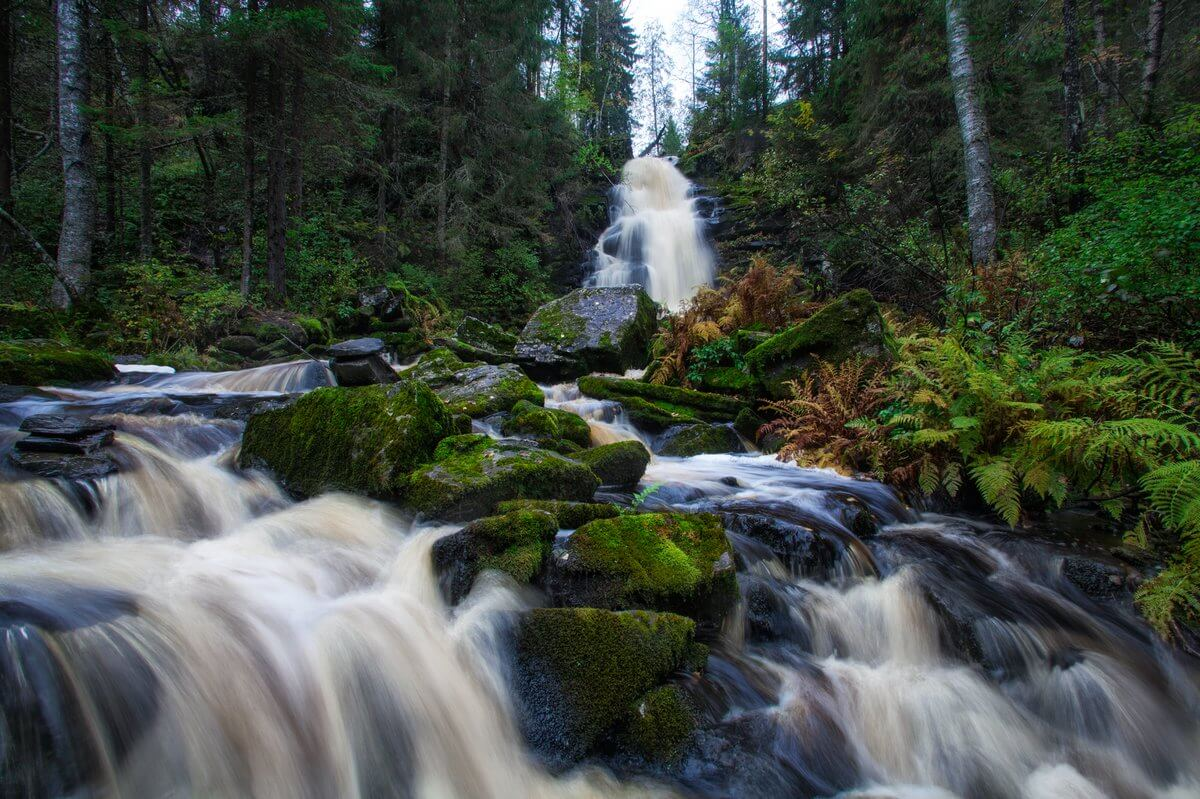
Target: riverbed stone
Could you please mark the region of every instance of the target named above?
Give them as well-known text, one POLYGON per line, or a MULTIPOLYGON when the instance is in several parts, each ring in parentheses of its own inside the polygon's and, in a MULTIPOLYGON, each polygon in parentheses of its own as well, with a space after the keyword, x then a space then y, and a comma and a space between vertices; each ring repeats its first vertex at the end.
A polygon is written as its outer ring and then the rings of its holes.
POLYGON ((288 491, 300 496, 311 496, 325 491, 340 490, 381 498, 395 498, 403 495, 408 485, 408 472, 431 458, 437 443, 454 429, 451 413, 433 391, 419 381, 403 380, 389 386, 319 388, 303 396, 288 407, 252 415, 248 421, 239 456, 239 466, 263 470, 275 476, 288 491))
POLYGON ((814 365, 816 358, 835 364, 856 356, 883 358, 887 356, 886 327, 877 303, 865 289, 857 289, 836 298, 807 320, 772 337, 749 351, 744 358, 750 372, 762 385, 767 395, 774 399, 785 399, 790 393, 787 383, 797 380, 814 365))
POLYGON ((689 457, 702 454, 717 454, 744 451, 741 441, 734 429, 727 425, 697 423, 693 424, 671 426, 655 442, 655 452, 659 455, 671 457, 689 457))
POLYGON ((372 337, 363 337, 339 342, 329 347, 328 353, 334 360, 359 358, 365 356, 381 354, 384 349, 384 343, 380 338, 372 337))
POLYGON ((589 446, 591 439, 590 427, 586 421, 576 414, 556 408, 545 408, 522 399, 512 408, 511 415, 503 423, 501 428, 504 435, 530 439, 541 442, 568 441, 581 448, 589 446))
POLYGON ((573 457, 585 464, 597 475, 602 485, 609 486, 629 487, 637 484, 644 474, 650 460, 650 455, 641 441, 629 440, 600 446, 577 453, 573 457))
POLYGON ((698 658, 701 648, 694 642, 695 626, 691 620, 675 614, 638 611, 615 612, 593 608, 543 608, 530 611, 521 619, 516 636, 517 662, 515 688, 522 730, 535 750, 552 763, 566 765, 586 755, 607 732, 636 713, 639 700, 676 671, 698 658))
POLYGON ((525 442, 510 440, 495 441, 484 435, 460 435, 447 438, 439 444, 430 463, 414 471, 409 480, 408 502, 414 510, 435 518, 458 521, 481 517, 501 502, 520 498, 590 501, 600 482, 587 467, 556 452, 538 448, 525 442))
POLYGON ((96 352, 67 346, 48 340, 24 340, 20 341, 0 341, 0 384, 38 386, 111 380, 116 376, 115 367, 111 360, 96 352))
POLYGON ((477 520, 458 532, 435 541, 432 556, 443 595, 448 603, 457 604, 469 591, 479 573, 485 570, 493 570, 505 573, 518 583, 528 584, 541 572, 558 529, 557 519, 547 511, 532 509, 517 509, 506 513, 477 520))
POLYGON ((541 306, 530 319, 516 343, 515 352, 519 363, 536 376, 548 378, 574 377, 593 371, 621 372, 646 365, 648 358, 648 344, 656 329, 657 306, 639 286, 581 288, 541 306))
POLYGON ((613 608, 642 608, 683 613, 714 629, 737 598, 734 555, 720 518, 712 514, 646 513, 593 521, 579 528, 552 557, 546 589, 559 605, 613 608))
POLYGON ((595 519, 617 517, 621 512, 621 507, 611 503, 595 503, 558 500, 540 500, 523 499, 500 502, 497 506, 496 512, 502 514, 518 510, 540 510, 551 514, 556 518, 559 528, 573 530, 595 519))
POLYGON ((411 376, 427 383, 448 405, 454 413, 461 413, 476 418, 509 411, 522 401, 540 407, 544 402, 544 396, 536 384, 526 376, 520 368, 513 364, 464 363, 457 355, 444 347, 427 352, 409 372, 411 376))
POLYGON ((593 398, 617 401, 621 403, 628 418, 639 426, 649 430, 662 431, 674 425, 703 421, 716 422, 731 422, 748 406, 740 399, 724 395, 609 376, 589 375, 578 379, 578 387, 582 393, 593 398))

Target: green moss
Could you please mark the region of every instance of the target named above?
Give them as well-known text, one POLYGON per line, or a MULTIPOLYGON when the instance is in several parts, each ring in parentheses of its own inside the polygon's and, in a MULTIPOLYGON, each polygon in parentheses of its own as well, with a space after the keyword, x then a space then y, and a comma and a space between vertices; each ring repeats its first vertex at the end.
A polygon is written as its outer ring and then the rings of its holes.
POLYGON ((575 529, 595 519, 612 518, 620 515, 620 509, 617 505, 606 503, 590 503, 555 500, 534 500, 525 499, 500 502, 496 509, 499 514, 524 509, 545 511, 555 516, 559 529, 575 529))
POLYGON ((455 332, 456 339, 472 347, 487 349, 499 352, 512 350, 516 343, 517 336, 497 326, 489 324, 472 316, 467 316, 458 325, 455 332))
POLYGON ((734 421, 734 428, 744 437, 754 443, 757 439, 757 433, 759 429, 764 423, 762 419, 751 408, 746 408, 738 414, 734 421))
POLYGON ((732 428, 722 425, 715 425, 704 423, 696 423, 677 428, 673 428, 663 435, 659 442, 657 452, 661 455, 671 457, 689 457, 709 453, 726 453, 740 451, 744 448, 736 433, 732 428))
POLYGON ((695 711, 682 689, 675 685, 666 685, 651 690, 636 702, 634 711, 626 725, 623 737, 627 746, 635 752, 651 760, 670 762, 678 760, 695 732, 696 722, 695 711))
POLYGON ((714 367, 703 372, 701 376, 700 385, 706 391, 724 394, 747 396, 753 396, 758 393, 759 388, 757 380, 745 370, 730 366, 724 367, 714 367))
POLYGON ((430 385, 455 413, 462 413, 475 418, 509 410, 522 400, 540 406, 545 400, 539 387, 514 365, 495 366, 481 362, 465 363, 447 348, 438 348, 425 354, 407 374, 430 385))
POLYGON ((575 341, 586 329, 586 319, 568 310, 564 302, 553 302, 543 306, 536 313, 533 320, 537 326, 536 339, 552 345, 559 344, 566 345, 575 341))
POLYGON ((69 347, 48 340, 0 341, 0 384, 23 385, 31 386, 87 382, 112 379, 115 374, 113 363, 104 356, 92 351, 69 347))
POLYGON ((573 457, 588 466, 599 478, 602 485, 621 486, 630 486, 636 484, 644 474, 650 460, 650 454, 640 441, 632 440, 613 443, 582 451, 573 457))
POLYGON ((449 436, 441 440, 437 445, 433 453, 433 461, 442 461, 458 455, 462 455, 479 453, 490 447, 493 441, 488 435, 467 433, 449 436))
POLYGON ((325 321, 313 317, 301 316, 296 318, 296 322, 304 332, 307 337, 310 344, 326 345, 330 343, 332 335, 331 329, 325 321))
POLYGON ((274 474, 289 491, 302 496, 311 496, 324 491, 341 490, 390 499, 402 495, 407 485, 407 472, 430 458, 438 441, 453 429, 451 416, 444 404, 426 385, 413 380, 403 380, 392 385, 355 388, 334 387, 315 389, 285 408, 256 414, 248 421, 239 457, 241 467, 262 469, 274 474))
POLYGON ((481 549, 486 553, 478 560, 478 570, 492 569, 507 573, 519 583, 529 583, 540 571, 558 529, 557 519, 549 513, 533 509, 519 509, 501 515, 477 520, 462 531, 477 539, 481 549))
POLYGON ((429 345, 424 335, 417 331, 409 331, 401 332, 381 332, 376 335, 384 344, 387 349, 394 353, 397 358, 405 360, 425 351, 429 345))
POLYGON ((446 348, 437 348, 422 355, 416 365, 408 372, 412 377, 430 384, 435 387, 449 378, 456 372, 468 366, 454 353, 446 348))
POLYGON ((534 609, 524 617, 518 631, 519 694, 524 705, 542 717, 536 745, 572 757, 585 753, 615 724, 632 716, 641 698, 681 665, 694 639, 694 622, 678 615, 641 612, 613 612, 589 608, 534 609))
POLYGON ((813 355, 835 364, 857 354, 875 357, 886 355, 885 326, 877 304, 866 289, 856 289, 835 299, 807 320, 774 336, 751 350, 745 357, 750 372, 774 399, 788 396, 787 382, 797 379, 811 364, 813 355))
POLYGON ((10 337, 19 339, 49 337, 60 334, 65 326, 66 316, 62 312, 43 308, 23 303, 0 303, 0 337, 10 337))
POLYGON ((512 416, 503 423, 502 431, 505 435, 529 437, 541 441, 565 440, 582 447, 590 445, 590 429, 586 421, 577 415, 563 410, 542 407, 523 399, 512 408, 512 416))
POLYGON ((710 610, 722 610, 737 595, 732 552, 719 517, 711 514, 647 513, 593 521, 576 530, 567 543, 567 562, 572 572, 601 577, 588 587, 587 604, 615 608, 642 607, 704 615, 710 610))
POLYGON ((662 429, 675 424, 699 421, 731 421, 746 405, 741 400, 731 397, 677 387, 660 385, 621 378, 588 375, 579 379, 578 385, 582 393, 595 398, 613 400, 621 402, 629 418, 638 424, 655 429, 662 429))
POLYGON ((415 471, 411 474, 408 502, 415 510, 434 517, 457 520, 481 516, 502 501, 523 498, 585 501, 591 498, 599 484, 598 478, 585 466, 554 452, 472 436, 458 436, 456 443, 439 445, 436 462, 415 471), (452 447, 458 451, 447 452, 452 447))

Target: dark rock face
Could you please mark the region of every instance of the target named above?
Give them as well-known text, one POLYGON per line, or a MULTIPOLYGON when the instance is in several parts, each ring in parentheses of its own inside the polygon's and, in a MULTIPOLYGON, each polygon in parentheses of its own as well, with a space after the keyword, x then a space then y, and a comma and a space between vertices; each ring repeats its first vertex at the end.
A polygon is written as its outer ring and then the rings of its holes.
POLYGON ((398 381, 398 376, 382 356, 384 345, 379 338, 359 338, 337 343, 328 349, 331 357, 330 368, 340 386, 360 386, 391 383, 398 381))
POLYGON ((119 465, 105 448, 114 441, 113 425, 84 417, 45 414, 26 417, 19 429, 29 435, 15 443, 9 460, 18 467, 39 477, 78 480, 95 479, 117 471, 119 465))
POLYGON ((558 528, 557 518, 542 510, 519 509, 507 513, 478 520, 456 533, 438 540, 433 547, 433 561, 443 595, 448 603, 457 604, 469 591, 480 571, 489 569, 505 573, 519 583, 529 583, 541 572, 558 528))
POLYGON ((245 335, 230 335, 219 339, 216 343, 217 348, 236 355, 244 357, 251 357, 259 348, 259 342, 253 336, 245 335))
POLYGON ((1077 556, 1068 556, 1063 560, 1062 573, 1065 578, 1093 599, 1111 599, 1126 591, 1126 574, 1120 567, 1077 556))
POLYGON ((839 549, 807 527, 764 514, 740 513, 724 513, 722 517, 726 528, 732 533, 745 536, 763 544, 787 567, 792 574, 822 577, 830 573, 839 556, 839 549))
POLYGON ((549 378, 578 376, 590 371, 620 371, 646 365, 647 347, 656 325, 657 306, 639 286, 579 289, 538 309, 523 330, 514 349, 519 363, 536 376, 549 378))
POLYGON ((573 456, 588 466, 599 478, 602 485, 623 487, 636 485, 644 474, 650 459, 650 455, 640 441, 622 441, 582 451, 573 456))
POLYGON ((717 454, 742 451, 743 447, 735 430, 728 426, 699 423, 687 425, 677 425, 667 429, 655 442, 656 454, 673 457, 689 457, 701 454, 717 454))
POLYGON ((328 354, 336 360, 343 359, 350 359, 381 354, 384 348, 383 342, 380 338, 366 337, 339 342, 329 347, 328 354))

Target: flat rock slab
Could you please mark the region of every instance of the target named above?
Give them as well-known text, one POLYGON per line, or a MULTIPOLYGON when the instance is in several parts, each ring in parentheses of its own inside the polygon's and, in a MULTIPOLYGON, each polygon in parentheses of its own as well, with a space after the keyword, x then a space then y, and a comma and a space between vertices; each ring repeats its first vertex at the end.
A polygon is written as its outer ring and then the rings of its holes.
POLYGON ((341 360, 359 358, 372 355, 380 355, 384 349, 384 343, 380 338, 365 337, 340 342, 331 346, 328 351, 329 355, 336 361, 341 360))
POLYGON ((349 387, 393 383, 399 379, 398 374, 379 353, 358 357, 335 358, 329 366, 339 386, 349 387))
POLYGON ((35 436, 69 439, 81 438, 105 431, 111 431, 113 427, 112 423, 103 422, 87 417, 80 417, 55 414, 38 414, 25 418, 18 429, 35 436))
POLYGON ((10 455, 11 462, 17 467, 33 475, 49 479, 82 480, 97 479, 118 472, 119 466, 104 449, 95 454, 72 454, 41 452, 23 452, 15 449, 10 455))
POLYGON ((14 448, 22 452, 58 453, 67 454, 91 454, 97 450, 112 443, 114 436, 113 430, 102 430, 81 437, 63 438, 32 435, 16 442, 14 448))

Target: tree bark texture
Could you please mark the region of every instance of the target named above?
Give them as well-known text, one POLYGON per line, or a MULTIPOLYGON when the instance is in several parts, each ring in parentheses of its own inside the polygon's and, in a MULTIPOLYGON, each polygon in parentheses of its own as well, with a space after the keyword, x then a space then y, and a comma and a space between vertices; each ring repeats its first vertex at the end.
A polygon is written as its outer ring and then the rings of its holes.
POLYGON ((89 286, 94 233, 95 187, 91 157, 90 125, 85 110, 88 100, 88 68, 86 58, 86 0, 59 0, 57 10, 58 130, 63 176, 63 207, 57 258, 58 278, 52 291, 52 300, 59 308, 68 308, 89 286))

